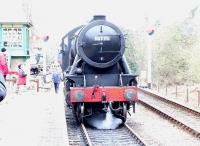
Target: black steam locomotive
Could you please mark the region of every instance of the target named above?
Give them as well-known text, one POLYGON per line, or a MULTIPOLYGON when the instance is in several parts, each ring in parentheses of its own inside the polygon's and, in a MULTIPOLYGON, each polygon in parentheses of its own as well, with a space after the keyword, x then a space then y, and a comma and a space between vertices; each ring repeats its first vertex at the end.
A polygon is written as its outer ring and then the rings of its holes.
POLYGON ((123 122, 125 122, 127 113, 132 106, 135 112, 135 103, 137 100, 137 86, 136 75, 131 75, 129 67, 124 56, 125 46, 125 39, 123 34, 119 28, 113 24, 105 20, 105 16, 98 15, 93 18, 87 25, 82 25, 75 28, 66 34, 62 39, 61 47, 62 48, 60 53, 62 57, 61 66, 64 73, 65 80, 64 87, 64 91, 66 98, 67 104, 73 107, 79 120, 79 121, 83 122, 85 117, 87 117, 102 111, 107 111, 109 107, 113 114, 117 117, 121 118, 123 122))

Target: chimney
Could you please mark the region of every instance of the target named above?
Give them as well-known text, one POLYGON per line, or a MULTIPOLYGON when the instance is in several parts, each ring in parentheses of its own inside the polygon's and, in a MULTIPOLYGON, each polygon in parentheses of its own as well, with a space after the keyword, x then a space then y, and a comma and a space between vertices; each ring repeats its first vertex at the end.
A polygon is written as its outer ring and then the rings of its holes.
POLYGON ((90 21, 101 20, 105 20, 106 18, 106 16, 104 15, 94 15, 92 20, 90 21))

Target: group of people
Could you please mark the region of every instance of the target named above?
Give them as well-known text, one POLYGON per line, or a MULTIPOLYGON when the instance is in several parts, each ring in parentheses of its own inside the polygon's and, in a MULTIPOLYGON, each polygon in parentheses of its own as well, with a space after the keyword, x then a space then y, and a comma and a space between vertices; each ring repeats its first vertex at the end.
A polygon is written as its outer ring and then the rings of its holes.
MULTIPOLYGON (((6 94, 6 87, 5 83, 6 81, 6 77, 9 73, 8 64, 8 57, 6 53, 6 49, 4 48, 2 48, 0 54, 0 101, 1 101, 5 98, 6 94)), ((24 65, 20 64, 18 66, 18 73, 17 71, 18 76, 18 80, 17 85, 19 89, 19 85, 25 85, 26 83, 26 73, 24 71, 23 66, 24 65)))
MULTIPOLYGON (((0 54, 0 102, 4 99, 6 95, 6 90, 7 92, 5 83, 6 81, 6 76, 10 73, 8 67, 8 61, 6 53, 6 49, 4 48, 2 48, 0 54)), ((26 85, 26 80, 27 74, 25 73, 23 64, 19 64, 18 67, 17 75, 18 75, 17 85, 17 89, 19 90, 19 86, 22 85, 26 85)), ((52 80, 54 85, 55 93, 58 93, 59 89, 59 86, 62 79, 61 80, 61 75, 58 70, 57 68, 52 75, 52 80)))

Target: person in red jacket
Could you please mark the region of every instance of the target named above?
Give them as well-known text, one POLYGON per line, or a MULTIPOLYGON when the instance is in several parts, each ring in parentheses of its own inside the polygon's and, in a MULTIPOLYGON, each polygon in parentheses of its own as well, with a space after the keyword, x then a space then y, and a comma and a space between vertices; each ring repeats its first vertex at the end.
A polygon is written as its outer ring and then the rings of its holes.
POLYGON ((0 54, 0 70, 2 71, 5 81, 6 79, 6 77, 8 73, 7 59, 6 52, 5 54, 6 50, 5 48, 2 48, 0 54))
POLYGON ((23 86, 24 90, 25 88, 26 82, 26 78, 27 74, 25 72, 22 64, 19 64, 18 67, 18 75, 17 88, 16 93, 19 93, 20 86, 23 86))
POLYGON ((0 102, 6 97, 7 91, 4 78, 3 75, 3 74, 0 70, 0 102))
POLYGON ((25 72, 22 64, 19 64, 18 67, 18 73, 19 77, 18 81, 18 85, 26 85, 26 78, 27 74, 25 72))

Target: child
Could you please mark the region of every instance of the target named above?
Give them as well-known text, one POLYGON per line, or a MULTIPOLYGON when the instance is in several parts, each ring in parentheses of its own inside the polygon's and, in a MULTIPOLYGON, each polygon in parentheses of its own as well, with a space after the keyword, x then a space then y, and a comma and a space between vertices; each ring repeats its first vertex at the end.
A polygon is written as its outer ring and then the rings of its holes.
POLYGON ((19 76, 18 80, 18 84, 17 82, 18 88, 19 91, 19 86, 22 85, 24 85, 25 87, 26 83, 26 78, 27 74, 25 72, 22 64, 19 64, 18 67, 18 78, 19 76))

